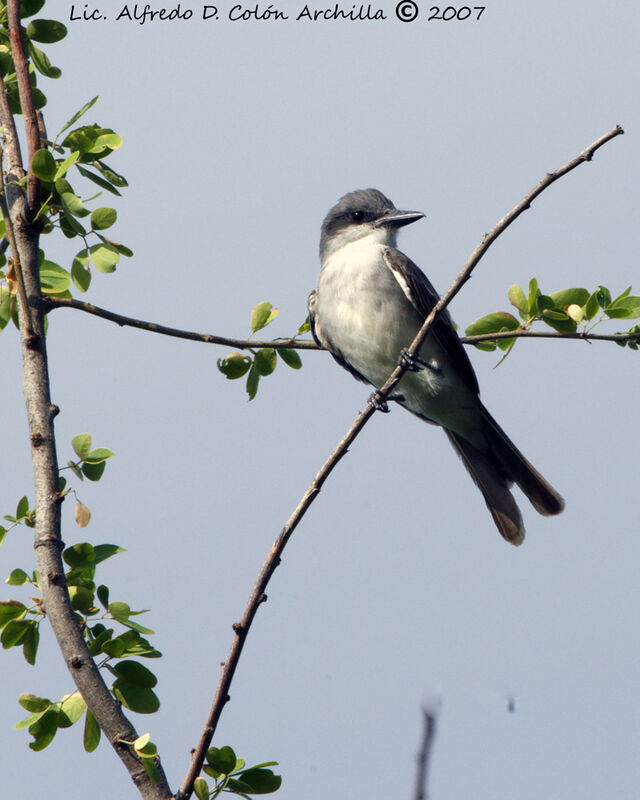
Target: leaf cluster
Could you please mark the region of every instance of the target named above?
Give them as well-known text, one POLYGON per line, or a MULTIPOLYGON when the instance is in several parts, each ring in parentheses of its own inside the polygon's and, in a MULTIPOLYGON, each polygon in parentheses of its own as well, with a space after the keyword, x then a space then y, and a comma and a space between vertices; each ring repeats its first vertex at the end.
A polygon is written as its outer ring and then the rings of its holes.
MULTIPOLYGON (((36 19, 21 27, 21 33, 27 56, 30 60, 29 69, 29 77, 35 108, 39 109, 46 105, 47 98, 37 86, 36 71, 47 78, 58 79, 61 75, 61 70, 52 64, 47 55, 35 44, 52 44, 60 41, 67 36, 67 27, 59 21, 47 19, 36 19)), ((13 114, 21 114, 22 110, 19 97, 16 71, 10 47, 6 2, 0 0, 0 69, 6 88, 10 108, 13 114)), ((21 18, 26 19, 36 15, 43 7, 46 0, 22 0, 20 4, 21 18)))
POLYGON ((207 750, 206 757, 206 763, 203 768, 206 775, 214 779, 214 785, 210 787, 205 777, 199 776, 194 783, 194 791, 198 800, 207 800, 218 797, 222 792, 233 794, 247 799, 252 795, 273 793, 279 789, 281 784, 281 777, 274 774, 269 767, 278 765, 275 761, 266 762, 250 767, 246 767, 245 760, 237 757, 233 749, 229 745, 221 748, 212 747, 207 750))
MULTIPOLYGON (((484 335, 508 331, 527 330, 536 322, 542 322, 560 333, 576 333, 579 327, 586 333, 596 325, 606 320, 617 319, 640 319, 640 296, 631 295, 631 286, 612 300, 610 289, 601 285, 591 292, 584 288, 573 288, 561 290, 547 295, 540 290, 537 279, 531 278, 527 295, 519 285, 512 285, 508 291, 509 302, 517 309, 520 319, 507 312, 496 312, 483 316, 467 327, 465 332, 467 336, 484 335)), ((493 351, 498 347, 509 352, 517 341, 515 337, 496 340, 487 340, 474 343, 479 349, 493 351)), ((638 350, 640 342, 632 339, 619 343, 638 350)), ((638 325, 628 332, 638 332, 638 325)))
MULTIPOLYGON (((248 348, 251 355, 245 353, 233 352, 222 359, 218 359, 217 364, 218 369, 230 380, 235 380, 247 375, 246 390, 250 400, 254 399, 257 393, 260 379, 273 373, 277 365, 278 357, 291 368, 299 370, 302 366, 302 360, 295 349, 287 348, 274 348, 264 347, 259 349, 248 348)), ((258 331, 264 328, 272 322, 279 313, 279 309, 274 307, 267 300, 258 304, 252 309, 249 322, 251 331, 250 338, 258 331)), ((308 330, 308 323, 304 323, 298 330, 298 335, 308 330)))

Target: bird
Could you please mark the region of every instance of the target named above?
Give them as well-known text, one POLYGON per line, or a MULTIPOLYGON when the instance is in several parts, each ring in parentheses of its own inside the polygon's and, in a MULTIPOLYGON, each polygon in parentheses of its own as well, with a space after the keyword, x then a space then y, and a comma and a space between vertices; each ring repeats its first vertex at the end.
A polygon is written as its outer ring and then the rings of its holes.
MULTIPOLYGON (((564 509, 564 500, 523 455, 480 401, 478 380, 447 311, 439 315, 414 359, 406 350, 440 297, 425 274, 396 246, 398 229, 424 218, 423 212, 401 211, 379 190, 370 188, 347 193, 329 210, 321 226, 320 251, 321 268, 316 289, 310 293, 308 303, 310 328, 315 341, 356 378, 380 389, 401 360, 407 369, 389 398, 426 422, 441 426, 480 491, 502 538, 516 546, 524 541, 525 525, 510 487, 515 483, 541 515, 556 515, 564 509)), ((386 404, 376 404, 375 393, 369 401, 387 411, 386 404)))

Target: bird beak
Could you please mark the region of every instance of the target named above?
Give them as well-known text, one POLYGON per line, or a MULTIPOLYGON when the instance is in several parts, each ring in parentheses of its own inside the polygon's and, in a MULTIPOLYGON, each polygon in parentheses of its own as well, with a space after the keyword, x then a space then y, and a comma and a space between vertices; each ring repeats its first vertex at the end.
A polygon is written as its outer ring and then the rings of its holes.
POLYGON ((407 225, 425 217, 426 216, 422 212, 408 211, 402 211, 395 209, 393 209, 375 222, 376 227, 380 227, 385 226, 397 228, 407 225))

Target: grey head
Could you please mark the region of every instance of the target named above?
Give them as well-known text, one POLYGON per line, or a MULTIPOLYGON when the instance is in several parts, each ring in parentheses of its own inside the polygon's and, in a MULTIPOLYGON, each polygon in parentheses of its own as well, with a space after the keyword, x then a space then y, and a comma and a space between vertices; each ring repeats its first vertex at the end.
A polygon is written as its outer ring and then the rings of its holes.
POLYGON ((346 193, 327 214, 322 224, 320 244, 320 257, 323 262, 332 253, 344 246, 365 237, 371 237, 380 243, 394 246, 397 229, 424 217, 424 213, 398 210, 389 198, 376 189, 369 188, 346 193))

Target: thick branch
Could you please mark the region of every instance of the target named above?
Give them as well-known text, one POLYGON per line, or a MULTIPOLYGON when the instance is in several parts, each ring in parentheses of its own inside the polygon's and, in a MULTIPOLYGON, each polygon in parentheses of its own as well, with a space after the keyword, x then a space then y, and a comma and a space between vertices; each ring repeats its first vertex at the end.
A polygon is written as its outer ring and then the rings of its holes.
MULTIPOLYGON (((270 579, 281 560, 282 554, 293 532, 320 491, 323 484, 374 412, 373 406, 369 405, 366 410, 360 413, 345 436, 319 471, 281 532, 262 567, 240 622, 234 625, 234 638, 226 660, 223 665, 217 689, 185 778, 175 800, 186 800, 193 792, 193 783, 200 771, 223 709, 230 698, 228 693, 249 630, 260 604, 266 600, 266 589, 270 579)), ((582 162, 590 160, 594 152, 606 141, 624 132, 618 125, 615 129, 595 142, 581 154, 555 173, 550 174, 501 220, 474 251, 454 282, 426 319, 409 348, 411 354, 416 354, 436 319, 458 292, 491 244, 530 204, 532 200, 553 182, 582 162)), ((404 369, 399 365, 378 393, 380 400, 384 400, 403 375, 404 369)))
MULTIPOLYGON (((25 195, 13 182, 24 175, 15 128, 5 95, 0 92, 0 123, 4 125, 4 139, 11 170, 8 176, 7 198, 12 234, 10 241, 14 263, 21 265, 25 291, 18 295, 24 390, 28 420, 34 479, 36 517, 34 543, 43 596, 43 606, 74 682, 143 796, 152 800, 165 800, 172 796, 165 780, 160 786, 153 783, 129 747, 118 740, 131 741, 137 737, 135 729, 123 714, 120 705, 111 694, 88 651, 70 601, 61 554, 64 547, 61 537, 61 496, 59 490, 59 475, 53 422, 57 409, 51 402, 42 300, 38 264, 39 233, 28 221, 30 216, 25 195)), ((21 42, 18 0, 10 0, 8 10, 12 33, 13 56, 18 74, 28 82, 21 90, 21 103, 26 115, 33 106, 21 42)), ((28 130, 30 154, 38 140, 28 130)))

